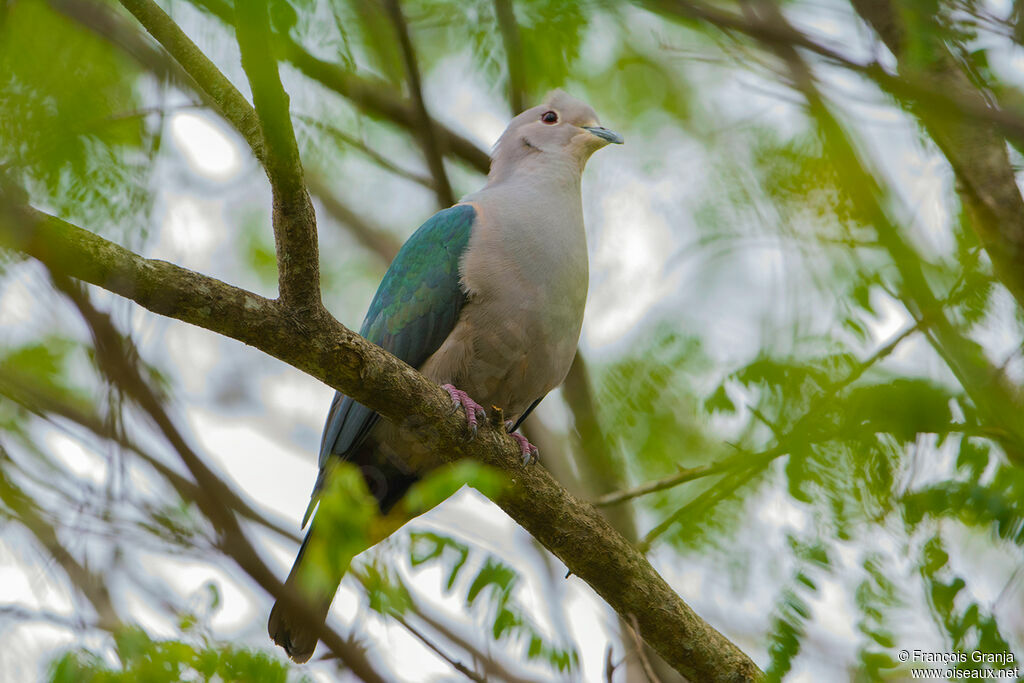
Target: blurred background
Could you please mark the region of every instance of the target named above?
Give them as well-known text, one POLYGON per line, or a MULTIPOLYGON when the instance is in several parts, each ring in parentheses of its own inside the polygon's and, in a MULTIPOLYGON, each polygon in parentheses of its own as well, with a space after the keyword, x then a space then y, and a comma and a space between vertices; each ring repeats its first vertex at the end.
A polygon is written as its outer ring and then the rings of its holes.
MULTIPOLYGON (((270 0, 273 42, 318 220, 325 305, 343 324, 356 329, 391 256, 425 218, 484 184, 489 150, 511 117, 557 86, 588 102, 627 143, 595 154, 583 179, 592 282, 579 354, 566 385, 546 399, 524 427, 547 466, 568 489, 600 508, 697 612, 753 658, 776 681, 872 681, 910 678, 898 650, 1010 652, 1024 657, 1024 427, 1022 423, 1024 207, 1017 184, 1024 131, 1024 12, 1019 2, 957 0, 740 2, 495 0, 403 0, 398 18, 377 0, 270 0)), ((282 578, 293 559, 332 389, 252 348, 147 311, 96 288, 81 290, 14 251, 2 251, 0 280, 0 680, 351 680, 342 663, 321 653, 304 668, 290 664, 265 635, 271 598, 219 549, 212 526, 189 498, 173 443, 103 369, 86 312, 108 314, 188 445, 251 507, 242 520, 262 558, 282 578)), ((0 4, 0 177, 24 191, 27 202, 150 258, 163 259, 273 298, 276 280, 269 183, 245 143, 168 54, 120 4, 93 0, 3 0, 0 4)), ((449 498, 359 557, 336 597, 329 624, 359 647, 385 681, 647 681, 649 659, 663 681, 673 680, 602 601, 479 492, 446 475, 430 495, 449 498)), ((229 0, 161 0, 160 6, 248 99, 229 0)))

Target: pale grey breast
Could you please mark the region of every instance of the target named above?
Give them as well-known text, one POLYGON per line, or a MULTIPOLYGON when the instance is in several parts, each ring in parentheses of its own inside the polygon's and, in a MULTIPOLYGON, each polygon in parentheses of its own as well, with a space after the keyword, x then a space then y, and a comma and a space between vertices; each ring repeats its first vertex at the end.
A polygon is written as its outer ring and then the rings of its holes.
POLYGON ((470 296, 450 337, 421 369, 437 382, 450 382, 466 391, 484 406, 499 405, 512 420, 563 380, 571 364, 581 328, 588 281, 586 244, 578 188, 559 194, 561 201, 555 201, 550 187, 495 187, 484 190, 466 199, 478 209, 477 222, 462 264, 463 283, 470 296))

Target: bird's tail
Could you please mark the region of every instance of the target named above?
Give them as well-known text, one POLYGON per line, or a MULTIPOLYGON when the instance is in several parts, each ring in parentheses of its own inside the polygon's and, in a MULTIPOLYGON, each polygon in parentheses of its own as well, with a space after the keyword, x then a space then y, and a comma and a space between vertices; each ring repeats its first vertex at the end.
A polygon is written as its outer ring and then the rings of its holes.
POLYGON ((320 575, 315 582, 311 577, 315 570, 306 552, 316 525, 315 519, 300 548, 285 585, 291 595, 304 597, 307 605, 313 612, 293 609, 280 599, 273 605, 268 622, 268 632, 273 641, 284 649, 290 658, 297 663, 304 663, 310 659, 318 642, 317 630, 325 621, 335 594, 341 581, 343 574, 339 572, 336 578, 326 582, 320 575))

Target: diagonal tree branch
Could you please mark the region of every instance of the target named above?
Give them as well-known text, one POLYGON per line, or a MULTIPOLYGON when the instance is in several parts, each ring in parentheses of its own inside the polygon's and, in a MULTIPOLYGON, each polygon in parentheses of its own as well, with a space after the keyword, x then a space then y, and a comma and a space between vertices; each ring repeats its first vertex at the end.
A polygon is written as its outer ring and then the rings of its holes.
MULTIPOLYGON (((997 275, 1012 293, 1020 305, 1024 305, 1024 203, 1008 155, 1005 142, 992 122, 935 116, 927 106, 911 106, 911 111, 915 114, 945 155, 957 178, 957 191, 973 219, 970 223, 991 258, 997 275)), ((930 31, 921 38, 927 41, 927 49, 916 48, 913 57, 908 56, 908 42, 900 11, 887 0, 852 0, 852 4, 861 17, 874 29, 897 59, 900 74, 919 80, 936 92, 945 93, 970 104, 977 109, 992 109, 989 103, 958 64, 939 31, 930 31)))
MULTIPOLYGON (((160 399, 142 375, 133 359, 138 357, 123 346, 125 340, 107 316, 94 307, 84 289, 65 274, 50 270, 55 284, 75 304, 93 336, 97 365, 108 378, 120 387, 145 411, 167 441, 174 449, 199 485, 192 499, 218 532, 217 546, 266 591, 276 598, 285 600, 301 613, 315 614, 299 593, 277 579, 270 568, 263 562, 225 500, 231 495, 226 486, 206 465, 201 458, 190 446, 163 407, 160 399)), ((369 683, 384 683, 384 678, 375 670, 356 643, 344 638, 319 620, 315 620, 318 636, 360 679, 369 683)))
MULTIPOLYGON (((949 367, 986 420, 1002 435, 997 439, 1008 457, 1019 465, 1024 463, 1024 432, 1018 418, 1022 403, 1019 393, 996 368, 990 365, 975 343, 965 337, 946 316, 923 271, 920 260, 913 248, 903 237, 896 221, 891 218, 887 209, 885 189, 868 170, 854 144, 833 114, 829 105, 819 90, 811 68, 791 45, 779 44, 774 48, 789 69, 793 87, 804 95, 811 115, 817 123, 821 137, 834 160, 834 165, 844 189, 867 214, 876 231, 879 243, 889 252, 900 276, 899 295, 915 320, 919 321, 936 351, 949 367)), ((757 10, 765 20, 776 25, 789 26, 779 9, 769 2, 758 2, 757 10)))
POLYGON ((239 132, 249 145, 257 159, 263 160, 263 142, 256 113, 239 91, 202 52, 169 16, 152 0, 121 0, 121 4, 134 15, 156 41, 160 43, 211 100, 226 120, 239 132))
POLYGON ((273 200, 273 221, 278 271, 280 300, 298 311, 321 307, 318 245, 314 211, 305 187, 303 172, 289 110, 288 97, 282 86, 274 51, 268 48, 271 42, 269 14, 265 0, 251 0, 236 3, 236 32, 241 53, 242 64, 252 89, 254 105, 265 146, 264 166, 271 185, 273 200))
MULTIPOLYGON (((410 131, 416 131, 419 124, 419 118, 412 104, 403 98, 386 83, 358 76, 334 64, 317 58, 287 35, 275 34, 285 59, 306 76, 347 99, 359 109, 369 115, 387 120, 410 131)), ((488 173, 490 164, 489 155, 475 144, 446 126, 433 122, 433 128, 436 132, 439 149, 461 159, 484 176, 488 173)), ((190 0, 196 5, 229 26, 233 25, 233 16, 230 4, 224 0, 190 0)))
POLYGON ((357 150, 385 170, 393 174, 419 184, 428 189, 434 191, 434 184, 432 178, 404 169, 357 138, 342 131, 336 127, 325 123, 313 117, 300 115, 297 117, 302 123, 315 128, 337 141, 357 150))
POLYGON ((516 19, 512 0, 494 0, 495 13, 505 52, 508 75, 508 95, 511 112, 514 116, 526 109, 526 74, 524 66, 522 42, 518 24, 516 19))
POLYGON ((456 202, 444 167, 443 153, 435 129, 435 124, 427 109, 422 89, 421 75, 406 20, 398 0, 384 0, 385 9, 396 33, 402 56, 417 122, 417 135, 420 139, 426 160, 434 180, 439 205, 444 209, 456 202))
MULTIPOLYGON (((471 456, 504 472, 512 484, 495 502, 591 587, 624 619, 635 613, 641 635, 672 667, 695 681, 754 681, 762 676, 754 663, 727 639, 695 614, 626 539, 616 532, 593 507, 572 497, 541 467, 523 466, 517 444, 501 429, 487 423, 473 441, 467 441, 465 421, 452 413, 448 394, 401 361, 359 337, 324 312, 299 318, 280 304, 165 262, 148 260, 91 233, 31 209, 14 207, 0 194, 0 244, 33 255, 58 272, 110 289, 149 309, 248 343, 363 403, 417 438, 423 446, 426 466, 471 456)), ((260 575, 272 593, 284 588, 274 577, 260 575)), ((251 564, 253 555, 245 551, 239 561, 251 564)))
POLYGON ((305 179, 310 192, 318 198, 329 215, 345 226, 358 242, 368 249, 386 265, 392 261, 401 246, 400 242, 389 232, 369 222, 353 210, 328 189, 325 181, 322 177, 310 174, 305 179))
MULTIPOLYGON (((40 512, 34 500, 23 492, 16 484, 7 477, 4 468, 0 467, 0 500, 6 507, 14 512, 18 521, 30 531, 39 543, 60 566, 76 590, 89 601, 97 615, 97 626, 104 631, 115 631, 121 626, 122 622, 110 596, 109 588, 104 578, 81 563, 72 555, 61 541, 55 529, 40 512)), ((0 459, 8 457, 0 446, 0 459)))

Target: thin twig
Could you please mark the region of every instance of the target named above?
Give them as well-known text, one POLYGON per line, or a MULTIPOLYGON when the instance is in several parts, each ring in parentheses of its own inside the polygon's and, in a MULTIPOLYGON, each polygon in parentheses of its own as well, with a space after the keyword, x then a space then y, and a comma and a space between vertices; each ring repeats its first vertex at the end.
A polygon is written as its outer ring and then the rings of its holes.
POLYGON ((407 79, 417 119, 417 132, 420 139, 426 161, 433 177, 439 205, 443 208, 453 205, 455 198, 444 167, 443 153, 434 126, 434 122, 427 109, 422 89, 421 76, 407 23, 398 0, 384 0, 383 3, 396 33, 401 51, 407 79))
POLYGON ((163 46, 198 86, 199 90, 210 98, 211 103, 242 136, 246 140, 257 159, 263 159, 263 142, 256 114, 245 98, 167 14, 152 0, 121 0, 121 4, 136 17, 154 39, 163 46))
POLYGON ((727 474, 718 482, 710 486, 698 496, 678 509, 649 531, 638 545, 640 551, 646 553, 650 548, 654 541, 678 521, 692 514, 710 509, 745 484, 765 468, 775 458, 785 453, 781 449, 769 455, 763 456, 739 470, 727 474))
POLYGON ((605 654, 604 679, 604 683, 613 683, 613 677, 616 669, 618 668, 618 664, 613 659, 613 646, 609 643, 606 649, 605 654))
POLYGON ((445 661, 457 671, 476 683, 486 683, 486 679, 446 653, 446 652, 425 635, 413 626, 403 617, 399 614, 391 614, 392 617, 410 633, 445 661))
MULTIPOLYGON (((360 110, 411 131, 417 131, 419 124, 419 119, 412 104, 386 82, 359 76, 340 66, 317 58, 286 34, 275 34, 286 60, 307 77, 348 100, 360 110)), ((440 150, 462 160, 479 173, 487 175, 490 164, 489 154, 477 145, 444 125, 434 121, 433 127, 439 140, 440 150)), ((190 0, 194 5, 208 12, 229 26, 233 25, 233 12, 230 4, 224 0, 190 0)))
POLYGON ((726 459, 715 463, 689 468, 684 468, 672 475, 645 483, 631 488, 613 492, 599 497, 593 500, 592 504, 599 507, 614 505, 651 493, 668 489, 687 482, 719 473, 732 464, 732 459, 726 459))
POLYGON ((631 614, 629 622, 626 626, 633 640, 635 651, 639 660, 648 683, 660 683, 659 679, 655 673, 651 664, 646 655, 645 651, 644 644, 639 635, 637 621, 635 615, 631 614))
POLYGON ((486 678, 493 676, 508 683, 537 683, 536 679, 531 679, 513 672, 502 662, 490 653, 484 652, 465 637, 454 630, 437 615, 431 612, 423 602, 410 593, 411 601, 410 612, 436 632, 442 635, 446 640, 478 661, 486 678))
POLYGON ((334 126, 309 116, 300 114, 295 117, 305 125, 315 128, 341 143, 357 150, 385 170, 393 174, 421 185, 434 192, 435 188, 434 181, 428 177, 400 167, 389 159, 372 148, 364 142, 334 126))

